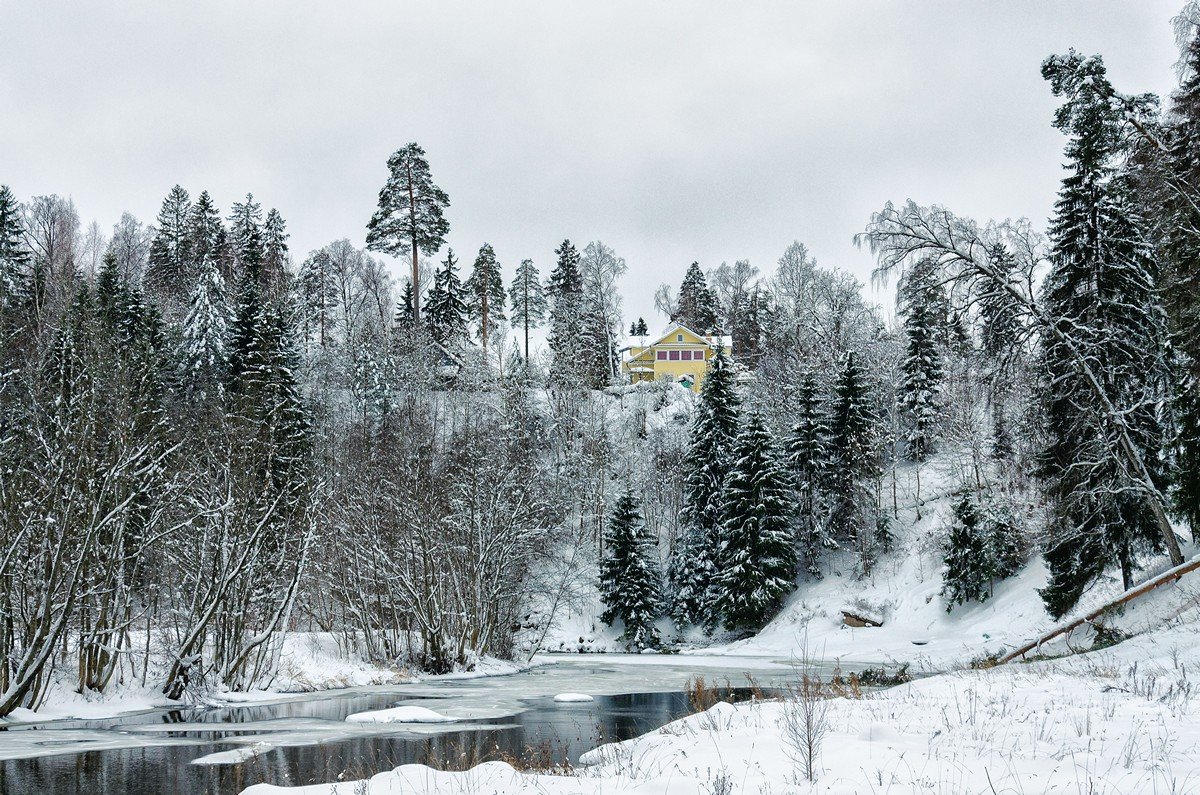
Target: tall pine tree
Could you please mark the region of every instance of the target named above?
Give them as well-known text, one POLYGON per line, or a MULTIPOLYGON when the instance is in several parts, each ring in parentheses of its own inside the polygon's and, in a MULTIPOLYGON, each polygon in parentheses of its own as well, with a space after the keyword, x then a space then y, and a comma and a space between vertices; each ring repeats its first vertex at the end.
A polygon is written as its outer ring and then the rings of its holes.
POLYGON ((482 347, 487 351, 489 335, 495 332, 505 319, 504 310, 505 292, 503 287, 501 269, 491 244, 483 243, 474 262, 472 273, 465 285, 468 297, 468 309, 471 318, 475 321, 482 347))
POLYGON ((536 328, 545 320, 547 309, 547 302, 540 280, 540 274, 531 259, 525 259, 520 263, 509 291, 513 323, 523 328, 524 340, 524 355, 527 363, 529 359, 529 330, 536 328))
POLYGON ((693 262, 687 270, 678 295, 675 321, 700 334, 710 334, 716 330, 718 323, 718 309, 715 295, 709 287, 703 271, 697 262, 693 262))
MULTIPOLYGON (((448 195, 434 183, 424 150, 413 141, 389 156, 387 164, 389 175, 379 193, 377 209, 368 223, 367 249, 396 256, 411 255, 411 283, 420 285, 419 252, 432 256, 440 249, 449 230, 449 224, 444 217, 444 211, 449 205, 448 195)), ((413 318, 418 326, 421 322, 419 293, 414 293, 413 318)))

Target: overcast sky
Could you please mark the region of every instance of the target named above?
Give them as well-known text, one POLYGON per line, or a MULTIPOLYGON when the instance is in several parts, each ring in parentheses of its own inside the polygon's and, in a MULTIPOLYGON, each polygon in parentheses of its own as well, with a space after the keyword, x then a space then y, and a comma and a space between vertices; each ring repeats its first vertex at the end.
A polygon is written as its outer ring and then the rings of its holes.
POLYGON ((0 2, 0 178, 22 198, 51 193, 73 196, 83 219, 110 227, 124 209, 151 223, 172 184, 211 192, 223 210, 247 191, 285 215, 297 262, 311 249, 345 236, 361 246, 390 152, 414 139, 426 149, 435 179, 451 196, 449 242, 467 265, 482 242, 491 241, 508 274, 526 256, 548 273, 558 241, 602 240, 627 259, 626 318, 643 315, 657 327, 650 294, 662 280, 677 284, 692 259, 707 267, 743 258, 768 272, 792 239, 806 242, 822 264, 846 268, 866 282, 872 263, 850 240, 886 199, 941 202, 976 218, 1022 216, 1045 222, 1060 175, 1062 139, 1049 124, 1055 103, 1038 70, 1044 56, 1070 48, 1102 53, 1119 90, 1170 92, 1176 55, 1170 23, 1182 0, 970 2, 610 2, 194 2, 0 2))

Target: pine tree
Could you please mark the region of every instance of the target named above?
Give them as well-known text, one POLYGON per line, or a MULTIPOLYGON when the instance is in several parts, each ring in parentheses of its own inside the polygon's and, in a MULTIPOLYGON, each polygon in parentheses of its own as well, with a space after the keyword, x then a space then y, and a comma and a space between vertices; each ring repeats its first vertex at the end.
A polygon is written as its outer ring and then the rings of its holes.
POLYGON ((969 494, 964 494, 954 505, 954 516, 944 554, 943 594, 947 596, 947 613, 956 604, 960 605, 970 601, 985 601, 989 595, 989 585, 993 572, 993 567, 989 552, 989 541, 982 517, 975 502, 969 494))
POLYGON ((144 278, 146 287, 155 295, 169 301, 179 301, 187 294, 188 284, 193 277, 191 243, 191 217, 194 211, 188 192, 179 185, 175 185, 164 200, 157 218, 157 231, 151 244, 148 267, 144 278))
POLYGON ((810 371, 802 377, 795 396, 795 420, 787 448, 788 460, 798 495, 798 538, 805 568, 812 577, 821 577, 820 557, 823 552, 838 547, 836 539, 831 536, 825 523, 821 503, 831 470, 831 456, 828 421, 825 415, 816 378, 810 371))
POLYGON ((529 329, 537 328, 545 320, 547 311, 547 300, 541 284, 539 272, 530 259, 524 259, 519 266, 509 291, 513 323, 522 327, 524 334, 524 352, 526 363, 529 359, 529 329))
POLYGON ((555 251, 557 258, 556 266, 549 276, 545 291, 549 306, 549 325, 548 344, 553 355, 552 377, 560 381, 573 382, 582 375, 580 361, 583 344, 583 289, 582 278, 579 268, 580 257, 574 245, 567 239, 555 251))
POLYGON ((198 279, 190 297, 188 313, 184 321, 182 340, 178 357, 182 371, 181 377, 187 395, 201 402, 220 397, 224 394, 224 379, 229 362, 227 339, 230 324, 224 281, 216 264, 211 258, 202 262, 198 279))
POLYGON ((905 357, 902 364, 901 405, 908 420, 907 448, 910 459, 920 464, 935 450, 935 434, 940 421, 940 396, 943 373, 937 337, 945 315, 939 316, 939 309, 944 303, 936 261, 923 258, 906 273, 899 293, 906 343, 905 357))
POLYGON ((577 370, 589 386, 594 389, 602 388, 611 384, 619 372, 619 364, 614 329, 609 325, 606 309, 594 295, 586 295, 583 300, 579 320, 579 357, 577 361, 577 370))
POLYGON ((660 577, 654 541, 647 530, 632 492, 628 490, 617 500, 606 534, 606 551, 600 567, 600 596, 606 608, 600 619, 611 626, 618 620, 624 624, 622 639, 638 650, 655 647, 659 641, 653 621, 660 615, 661 595, 660 577))
MULTIPOLYGON (((426 318, 429 332, 434 339, 444 344, 458 344, 466 339, 468 308, 466 302, 466 290, 457 274, 457 261, 452 251, 448 249, 446 258, 443 262, 443 268, 435 273, 434 282, 428 297, 426 318)), ((416 318, 416 303, 412 315, 416 318)))
POLYGON ((1130 587, 1137 553, 1161 547, 1159 527, 1151 505, 1105 452, 1111 444, 1106 411, 1075 364, 1078 352, 1105 364, 1100 372, 1109 401, 1123 409, 1123 422, 1155 479, 1166 480, 1160 463, 1164 440, 1157 409, 1164 397, 1165 328, 1157 294, 1157 265, 1150 253, 1142 220, 1133 204, 1128 176, 1120 170, 1122 130, 1121 112, 1093 87, 1107 81, 1102 60, 1072 54, 1048 58, 1042 69, 1054 92, 1065 100, 1055 117, 1055 126, 1068 135, 1068 174, 1063 180, 1051 227, 1051 268, 1043 287, 1045 312, 1054 319, 1060 335, 1046 335, 1041 349, 1041 400, 1049 440, 1038 467, 1046 487, 1050 541, 1046 557, 1052 578, 1041 595, 1051 613, 1061 617, 1113 560, 1120 565, 1126 587, 1130 587))
POLYGON ((737 436, 739 400, 731 364, 722 347, 718 345, 711 367, 703 383, 691 431, 687 474, 684 481, 683 507, 680 518, 681 536, 672 552, 669 575, 672 592, 672 616, 677 622, 712 625, 718 620, 715 611, 720 535, 724 520, 723 484, 725 475, 731 463, 732 449, 737 436))
POLYGON ((758 413, 754 411, 739 435, 732 456, 732 466, 723 484, 723 519, 718 564, 716 610, 728 628, 760 628, 781 605, 784 597, 794 589, 797 560, 792 532, 792 486, 778 455, 773 437, 758 413))
POLYGON ((857 356, 853 352, 848 355, 837 382, 831 422, 831 446, 834 453, 834 465, 830 485, 832 500, 832 526, 839 538, 857 542, 864 570, 869 570, 874 557, 869 531, 864 509, 870 498, 869 481, 878 474, 879 460, 876 446, 879 418, 871 404, 868 386, 857 356))
POLYGON ((648 328, 645 319, 640 317, 635 322, 631 324, 630 332, 630 336, 634 336, 643 337, 649 334, 648 328))
POLYGON ((718 310, 715 296, 708 286, 705 275, 697 262, 693 262, 687 270, 678 295, 675 321, 700 334, 710 334, 716 330, 718 310))
POLYGON ((468 297, 468 311, 471 318, 475 320, 482 346, 486 352, 490 333, 494 332, 505 319, 504 310, 505 292, 503 287, 501 269, 491 245, 484 242, 474 262, 472 273, 465 286, 468 297))
MULTIPOLYGON (((449 230, 449 224, 444 217, 444 211, 449 205, 448 195, 434 183, 424 150, 415 141, 396 151, 387 162, 389 176, 379 193, 377 209, 368 223, 367 249, 396 256, 411 255, 411 283, 420 285, 418 252, 433 256, 440 249, 449 230)), ((419 294, 414 294, 413 317, 418 326, 421 322, 419 294)))
POLYGON ((23 243, 23 228, 20 215, 20 206, 8 185, 0 185, 0 313, 21 305, 29 298, 30 278, 29 268, 30 256, 23 243))
POLYGON ((269 285, 276 285, 282 283, 287 273, 288 261, 288 247, 286 241, 290 236, 286 231, 286 225, 283 218, 276 209, 272 208, 268 213, 263 228, 263 266, 264 278, 269 285))

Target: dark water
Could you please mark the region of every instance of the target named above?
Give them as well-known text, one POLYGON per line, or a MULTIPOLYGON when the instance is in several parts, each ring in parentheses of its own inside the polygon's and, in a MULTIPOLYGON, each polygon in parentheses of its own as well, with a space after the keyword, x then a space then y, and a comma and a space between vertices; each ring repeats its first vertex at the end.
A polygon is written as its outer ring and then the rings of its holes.
MULTIPOLYGON (((0 746, 17 732, 42 732, 48 743, 71 743, 71 752, 46 756, 0 761, 0 793, 235 793, 254 783, 298 785, 362 778, 413 761, 443 768, 464 768, 489 759, 535 758, 542 763, 577 762, 580 754, 600 744, 635 737, 692 712, 683 692, 653 692, 597 697, 592 703, 557 704, 547 695, 522 700, 524 709, 511 717, 466 722, 463 727, 431 734, 387 728, 383 735, 346 736, 344 717, 352 712, 389 707, 396 702, 396 694, 349 694, 266 705, 206 710, 184 710, 97 721, 55 723, 53 732, 33 727, 0 731, 0 746), (268 735, 298 729, 326 736, 300 745, 273 747, 257 757, 230 765, 192 765, 190 760, 238 746, 216 743, 223 737, 262 733, 271 742, 284 742, 268 735), (143 736, 153 745, 78 752, 79 743, 113 734, 143 736), (172 723, 181 723, 180 731, 163 730, 172 723), (151 735, 146 725, 158 724, 151 735)), ((749 697, 749 691, 738 690, 734 696, 749 697)))

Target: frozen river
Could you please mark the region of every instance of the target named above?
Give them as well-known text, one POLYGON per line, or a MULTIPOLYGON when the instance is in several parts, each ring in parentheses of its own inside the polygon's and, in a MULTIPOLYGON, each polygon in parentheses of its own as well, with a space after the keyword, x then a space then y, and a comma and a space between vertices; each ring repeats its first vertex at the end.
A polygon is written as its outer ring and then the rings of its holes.
POLYGON ((650 731, 691 711, 683 686, 696 673, 749 694, 747 674, 769 692, 793 677, 790 664, 765 658, 667 656, 588 655, 539 657, 542 664, 518 674, 472 679, 439 679, 416 684, 361 688, 282 697, 270 701, 208 709, 155 710, 102 720, 70 720, 7 726, 0 734, 0 793, 110 792, 115 793, 235 793, 252 783, 304 784, 363 777, 404 763, 422 762, 441 767, 472 764, 487 759, 526 756, 532 748, 540 759, 577 761, 579 755, 601 743, 625 739, 650 731), (346 722, 347 714, 409 705, 430 708, 454 722, 431 724, 370 724, 346 722), (569 692, 593 695, 592 702, 555 703, 554 695, 569 692), (206 764, 195 761, 214 754, 227 761, 239 751, 248 758, 236 763, 206 764))

